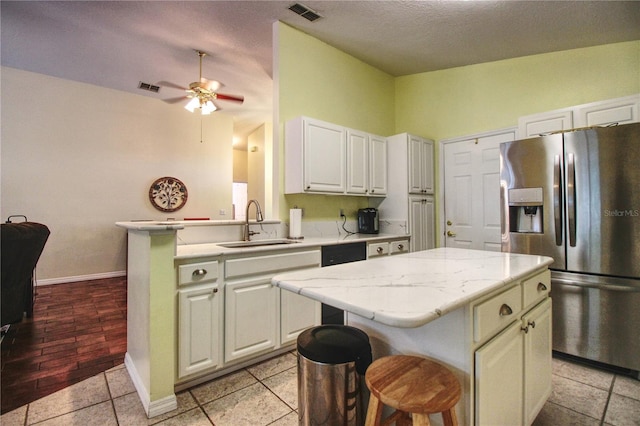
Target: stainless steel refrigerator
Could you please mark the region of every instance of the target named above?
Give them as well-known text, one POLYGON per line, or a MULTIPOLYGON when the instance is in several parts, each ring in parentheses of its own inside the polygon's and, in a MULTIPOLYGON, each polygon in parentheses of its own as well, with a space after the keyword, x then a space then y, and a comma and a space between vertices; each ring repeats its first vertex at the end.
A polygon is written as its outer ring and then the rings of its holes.
POLYGON ((553 345, 554 350, 631 370, 639 379, 640 363, 640 123, 610 127, 583 129, 501 144, 500 163, 502 251, 544 255, 552 257, 553 345))

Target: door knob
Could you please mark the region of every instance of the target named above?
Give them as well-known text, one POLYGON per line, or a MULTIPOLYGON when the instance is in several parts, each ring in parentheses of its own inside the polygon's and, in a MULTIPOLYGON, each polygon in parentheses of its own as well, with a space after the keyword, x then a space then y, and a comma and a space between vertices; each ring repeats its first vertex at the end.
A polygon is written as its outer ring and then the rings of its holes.
POLYGON ((454 237, 457 235, 451 231, 447 231, 447 236, 450 237, 454 237))

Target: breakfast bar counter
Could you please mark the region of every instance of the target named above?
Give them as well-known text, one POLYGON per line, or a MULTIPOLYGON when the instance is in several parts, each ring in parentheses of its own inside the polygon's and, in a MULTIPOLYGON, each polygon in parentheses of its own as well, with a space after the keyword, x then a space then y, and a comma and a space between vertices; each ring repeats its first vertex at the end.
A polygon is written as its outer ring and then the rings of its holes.
MULTIPOLYGON (((550 274, 547 268, 554 261, 548 257, 450 248, 435 249, 317 269, 300 270, 275 276, 272 282, 279 287, 345 310, 345 323, 363 329, 370 336, 374 359, 391 354, 416 354, 436 359, 451 369, 461 382, 464 395, 457 408, 460 424, 531 424, 551 392, 551 325, 550 274)), ((442 419, 434 418, 435 424, 442 419)))

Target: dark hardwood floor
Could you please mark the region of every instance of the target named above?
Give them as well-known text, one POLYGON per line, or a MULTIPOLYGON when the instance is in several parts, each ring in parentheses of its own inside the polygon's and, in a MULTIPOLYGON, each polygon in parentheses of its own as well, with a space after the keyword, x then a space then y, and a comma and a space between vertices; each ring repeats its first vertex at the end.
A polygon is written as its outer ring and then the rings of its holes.
POLYGON ((11 326, 1 345, 0 397, 2 414, 123 363, 126 350, 126 312, 127 306, 126 277, 121 277, 38 287, 33 317, 11 326))

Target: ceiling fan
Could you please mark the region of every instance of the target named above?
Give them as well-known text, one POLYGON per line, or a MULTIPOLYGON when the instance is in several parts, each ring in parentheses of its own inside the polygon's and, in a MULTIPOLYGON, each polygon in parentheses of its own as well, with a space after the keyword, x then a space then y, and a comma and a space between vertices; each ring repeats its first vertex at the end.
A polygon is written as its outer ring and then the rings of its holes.
POLYGON ((170 82, 162 81, 158 83, 161 86, 170 87, 183 90, 187 93, 185 96, 163 100, 169 103, 175 103, 187 99, 191 99, 185 106, 186 109, 193 113, 198 107, 203 115, 207 115, 217 110, 222 109, 213 101, 220 100, 231 101, 241 103, 244 101, 244 97, 219 93, 216 91, 223 86, 220 82, 213 80, 209 80, 202 77, 202 58, 208 54, 202 51, 196 50, 200 60, 200 76, 199 81, 190 83, 188 88, 170 82))

